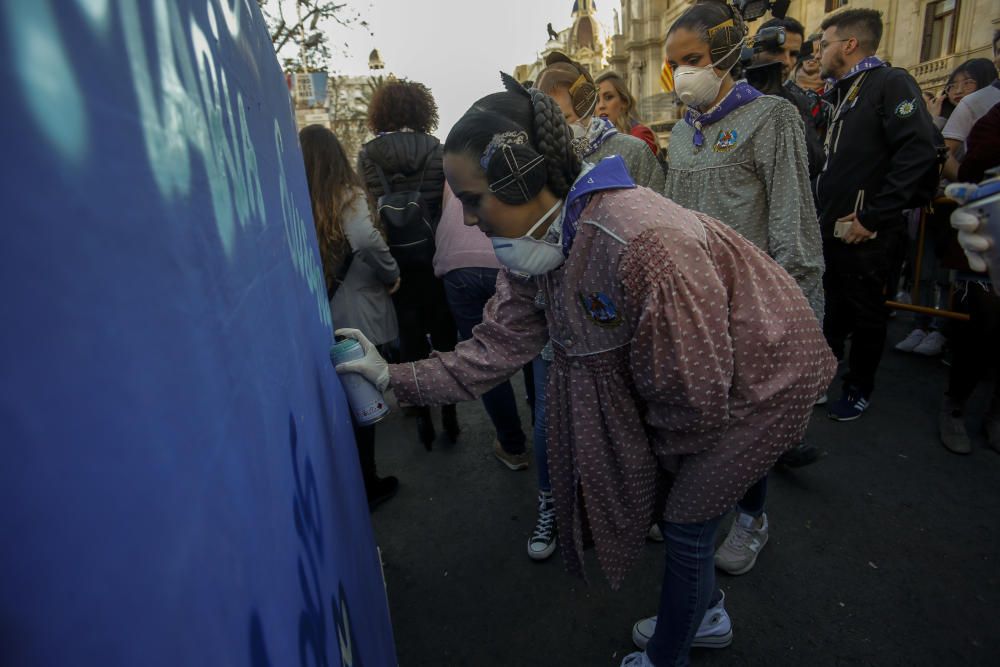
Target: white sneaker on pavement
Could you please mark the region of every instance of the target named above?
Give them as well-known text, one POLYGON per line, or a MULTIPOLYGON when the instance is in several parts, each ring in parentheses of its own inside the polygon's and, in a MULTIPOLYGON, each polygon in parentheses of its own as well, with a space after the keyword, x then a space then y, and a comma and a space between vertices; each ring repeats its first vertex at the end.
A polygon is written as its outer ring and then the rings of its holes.
MULTIPOLYGON (((731 620, 724 607, 725 592, 716 605, 707 609, 705 614, 692 642, 692 648, 725 648, 732 643, 733 636, 731 620)), ((655 632, 657 615, 640 620, 634 624, 632 633, 633 643, 639 648, 644 650, 655 632)))
POLYGON ((901 352, 913 352, 916 347, 928 336, 927 332, 919 328, 915 328, 905 338, 894 346, 894 349, 901 352))
POLYGON ((620 667, 655 667, 644 651, 640 652, 634 652, 626 655, 621 663, 620 667))
POLYGON ((716 552, 714 560, 716 567, 732 575, 740 575, 750 571, 754 567, 757 557, 767 542, 768 538, 768 525, 766 513, 758 519, 740 512, 734 521, 728 535, 723 543, 716 552))
POLYGON ((938 356, 942 354, 947 340, 945 336, 937 331, 931 331, 912 351, 917 354, 930 357, 938 356))

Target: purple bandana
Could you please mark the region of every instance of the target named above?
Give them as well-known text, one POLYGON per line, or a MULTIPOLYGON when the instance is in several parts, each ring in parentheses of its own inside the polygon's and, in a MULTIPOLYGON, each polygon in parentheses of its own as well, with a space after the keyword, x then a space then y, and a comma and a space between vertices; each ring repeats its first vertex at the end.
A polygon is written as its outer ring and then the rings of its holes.
POLYGON ((759 97, 763 94, 753 87, 745 80, 738 80, 721 102, 707 112, 702 114, 689 107, 685 113, 684 119, 687 124, 695 128, 693 140, 694 145, 700 148, 704 143, 703 128, 722 119, 731 112, 759 97))
POLYGON ((613 155, 603 159, 587 172, 580 175, 570 190, 565 200, 562 224, 562 235, 563 255, 568 255, 578 229, 580 216, 594 194, 602 190, 635 188, 636 184, 631 177, 621 156, 613 155))
POLYGON ((859 62, 854 66, 843 76, 838 79, 827 79, 827 82, 831 88, 841 81, 846 80, 862 72, 873 69, 888 66, 888 64, 876 56, 868 56, 859 62))

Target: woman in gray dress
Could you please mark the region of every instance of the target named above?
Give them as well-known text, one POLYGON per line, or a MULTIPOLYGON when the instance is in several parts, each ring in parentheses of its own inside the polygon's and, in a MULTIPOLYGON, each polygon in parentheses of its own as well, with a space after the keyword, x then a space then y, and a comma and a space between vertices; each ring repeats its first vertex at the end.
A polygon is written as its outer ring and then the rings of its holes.
MULTIPOLYGON (((361 330, 376 345, 385 345, 398 337, 397 319, 390 295, 400 287, 399 269, 372 217, 367 196, 338 139, 328 128, 313 124, 300 131, 300 136, 314 220, 333 321, 337 325, 361 330)), ((351 416, 368 500, 372 506, 393 496, 398 488, 398 481, 394 476, 377 477, 374 454, 375 426, 358 426, 351 416)))
MULTIPOLYGON (((666 46, 669 65, 673 68, 677 94, 688 106, 683 120, 674 126, 668 151, 669 168, 664 194, 678 204, 707 214, 727 224, 763 250, 796 279, 820 323, 823 319, 824 297, 822 282, 824 264, 818 223, 810 188, 807 151, 802 121, 796 108, 785 99, 761 93, 735 75, 746 30, 739 16, 723 3, 704 3, 693 6, 678 18, 667 33, 666 46)), ((764 511, 767 487, 765 475, 737 504, 737 516, 726 539, 716 554, 716 566, 732 575, 748 573, 768 539, 767 517, 764 511)), ((802 444, 783 459, 790 465, 810 463, 817 459, 815 448, 802 444)))

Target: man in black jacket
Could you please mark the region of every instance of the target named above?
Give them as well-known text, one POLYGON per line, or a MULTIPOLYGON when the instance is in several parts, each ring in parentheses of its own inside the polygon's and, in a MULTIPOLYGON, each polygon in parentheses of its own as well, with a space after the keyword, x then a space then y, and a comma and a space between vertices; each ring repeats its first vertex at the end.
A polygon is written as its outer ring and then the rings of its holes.
POLYGON ((883 305, 892 247, 899 240, 903 224, 902 210, 911 206, 936 159, 932 122, 917 84, 905 70, 892 67, 875 56, 882 32, 881 13, 868 9, 852 9, 832 14, 822 22, 821 56, 822 76, 835 82, 826 97, 835 109, 826 139, 827 162, 817 182, 817 201, 827 269, 825 277, 826 300, 825 335, 835 354, 842 359, 847 335, 851 336, 851 349, 842 398, 830 405, 829 417, 841 421, 857 419, 867 408, 885 341, 888 310, 883 305))
POLYGON ((795 106, 803 120, 808 159, 810 180, 814 180, 824 163, 823 144, 816 126, 816 120, 813 113, 815 104, 799 86, 789 79, 802 47, 804 36, 804 27, 794 18, 772 18, 761 25, 756 34, 767 28, 779 27, 784 29, 785 39, 783 44, 769 44, 754 53, 752 65, 746 69, 747 80, 756 88, 767 94, 783 97, 795 106))

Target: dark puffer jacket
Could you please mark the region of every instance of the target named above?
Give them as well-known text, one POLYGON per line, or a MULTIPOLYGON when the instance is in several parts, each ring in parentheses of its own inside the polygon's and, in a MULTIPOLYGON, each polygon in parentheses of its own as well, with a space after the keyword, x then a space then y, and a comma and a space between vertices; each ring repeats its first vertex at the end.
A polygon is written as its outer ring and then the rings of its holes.
POLYGON ((376 201, 384 193, 382 185, 374 165, 378 164, 382 169, 394 192, 419 189, 432 217, 431 223, 436 226, 441 214, 444 182, 443 163, 443 147, 438 139, 428 134, 404 131, 385 134, 365 144, 359 156, 358 171, 364 181, 366 187, 376 201))

